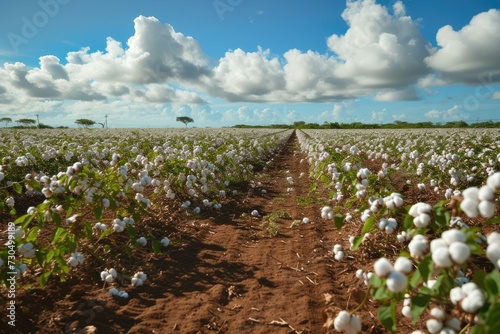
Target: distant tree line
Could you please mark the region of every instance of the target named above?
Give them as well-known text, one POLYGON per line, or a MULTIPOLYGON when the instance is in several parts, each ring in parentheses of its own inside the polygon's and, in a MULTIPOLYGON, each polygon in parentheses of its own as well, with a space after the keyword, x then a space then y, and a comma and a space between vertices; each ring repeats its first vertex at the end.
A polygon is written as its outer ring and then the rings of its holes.
POLYGON ((275 124, 263 126, 256 126, 241 124, 233 126, 235 128, 265 128, 288 129, 402 129, 409 128, 407 129, 424 128, 500 128, 500 122, 487 121, 468 124, 464 121, 456 121, 443 123, 421 122, 412 123, 403 121, 396 121, 393 123, 382 124, 354 122, 350 123, 326 122, 322 124, 314 123, 307 123, 304 121, 297 121, 290 125, 284 124, 275 124))

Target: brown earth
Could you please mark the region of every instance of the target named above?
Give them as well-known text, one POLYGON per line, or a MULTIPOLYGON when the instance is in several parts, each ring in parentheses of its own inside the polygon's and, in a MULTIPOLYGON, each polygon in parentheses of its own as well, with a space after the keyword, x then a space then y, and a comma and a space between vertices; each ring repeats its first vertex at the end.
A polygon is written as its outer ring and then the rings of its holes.
MULTIPOLYGON (((129 298, 112 297, 98 276, 104 265, 89 256, 83 267, 75 270, 65 282, 52 281, 43 289, 21 282, 26 285, 16 295, 16 328, 6 325, 6 317, 1 317, 0 326, 4 332, 15 333, 75 333, 93 326, 102 333, 334 333, 334 329, 323 326, 329 317, 335 317, 340 310, 353 310, 364 297, 366 290, 364 283, 355 277, 356 270, 360 268, 370 271, 373 261, 383 255, 392 258, 398 254, 399 250, 394 236, 387 236, 386 248, 352 252, 343 261, 334 261, 332 254, 333 245, 338 243, 349 249, 348 236, 359 234, 361 227, 359 218, 355 218, 339 232, 332 222, 320 218, 321 207, 327 203, 328 194, 320 189, 310 192, 309 167, 304 155, 299 151, 296 137, 294 133, 288 143, 258 171, 252 184, 235 196, 229 196, 221 211, 195 217, 167 210, 143 222, 143 227, 168 235, 172 241, 166 252, 157 255, 139 250, 130 258, 122 253, 110 254, 106 260, 120 272, 131 275, 140 269, 149 275, 144 286, 132 288, 129 279, 112 284, 118 288, 127 290, 129 298), (277 236, 271 237, 272 225, 267 229, 262 227, 265 217, 273 214, 282 217, 276 220, 277 236), (311 222, 291 225, 296 220, 301 220, 307 216, 311 222), (258 210, 260 217, 251 217, 252 210, 258 210), (286 177, 293 177, 294 184, 289 186, 286 177), (332 295, 327 304, 325 294, 332 295)), ((355 314, 362 318, 363 333, 387 333, 378 322, 376 304, 370 302, 355 314)), ((410 333, 413 329, 424 328, 422 322, 412 325, 403 318, 398 324, 398 333, 410 333)))

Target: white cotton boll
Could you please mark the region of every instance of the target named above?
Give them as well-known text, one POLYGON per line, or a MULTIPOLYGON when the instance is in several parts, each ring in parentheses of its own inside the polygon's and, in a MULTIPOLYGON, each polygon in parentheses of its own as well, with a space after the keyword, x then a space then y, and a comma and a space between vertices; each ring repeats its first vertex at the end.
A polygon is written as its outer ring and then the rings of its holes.
POLYGON ((488 177, 487 182, 487 186, 491 188, 491 189, 495 191, 499 189, 500 189, 500 172, 498 172, 488 177))
POLYGON ((461 325, 459 319, 455 317, 452 317, 447 320, 445 324, 446 326, 447 327, 455 331, 460 331, 461 329, 461 325))
POLYGON ((440 247, 432 251, 432 258, 434 262, 438 267, 443 268, 447 268, 452 266, 452 263, 449 252, 448 247, 440 247))
POLYGON ((466 295, 462 289, 462 287, 455 287, 450 290, 450 301, 455 305, 461 301, 466 295))
POLYGON ((259 217, 259 212, 257 210, 253 210, 251 213, 251 216, 255 217, 259 217))
POLYGON ((452 259, 456 264, 462 264, 466 261, 467 261, 471 253, 470 249, 468 245, 462 242, 454 242, 450 244, 449 248, 449 252, 452 259))
POLYGON ((113 296, 117 296, 119 292, 119 290, 113 287, 114 288, 110 288, 109 290, 109 293, 113 296))
POLYGON ((361 279, 363 276, 364 271, 362 269, 358 269, 356 272, 356 277, 359 279, 361 279))
POLYGON ((68 264, 73 267, 75 267, 79 264, 77 259, 73 257, 70 257, 68 260, 68 264))
POLYGON ((388 223, 387 219, 383 218, 381 218, 378 223, 378 228, 381 230, 385 229, 385 227, 386 227, 388 223))
POLYGON ((334 320, 334 327, 337 331, 341 331, 345 329, 345 328, 349 326, 351 319, 351 318, 350 314, 346 311, 340 311, 336 318, 334 320))
POLYGON ((336 259, 334 260, 340 261, 344 259, 345 255, 346 254, 342 251, 340 251, 336 253, 334 257, 336 259))
POLYGON ((165 238, 162 238, 160 242, 164 247, 168 247, 170 244, 170 239, 167 237, 163 237, 165 238))
POLYGON ((441 247, 448 247, 448 244, 441 238, 437 238, 439 239, 433 239, 430 243, 430 251, 433 252, 437 249, 441 247))
POLYGON ((488 247, 487 246, 486 255, 487 257, 496 267, 498 269, 500 268, 499 264, 500 258, 500 243, 490 243, 488 247))
POLYGON ((435 307, 433 308, 432 308, 430 313, 432 317, 433 317, 438 320, 443 321, 444 321, 446 316, 446 312, 439 308, 435 307))
POLYGON ((488 244, 491 245, 496 244, 500 245, 500 233, 495 231, 488 235, 487 240, 488 244))
POLYGON ((397 271, 392 271, 388 276, 386 282, 387 288, 391 291, 395 293, 397 293, 401 292, 406 288, 407 282, 407 277, 403 274, 397 271))
MULTIPOLYGON (((355 315, 351 315, 350 324, 351 329, 351 333, 355 334, 361 331, 362 327, 361 319, 357 316, 355 315)), ((347 330, 346 332, 348 332, 347 330)))
POLYGON ((471 314, 478 312, 484 305, 485 302, 485 298, 482 292, 478 287, 477 289, 467 294, 467 296, 462 300, 460 305, 465 312, 471 314))
POLYGON ((402 315, 407 318, 412 318, 411 307, 409 306, 403 306, 402 311, 402 315))
POLYGON ((459 242, 464 243, 466 242, 466 238, 464 233, 459 230, 455 229, 449 229, 451 230, 444 231, 441 236, 441 237, 446 243, 446 244, 450 245, 454 242, 459 242))
POLYGON ((110 270, 108 271, 110 275, 114 278, 118 277, 117 276, 117 272, 114 268, 110 268, 112 269, 108 269, 110 270))
POLYGON ((411 261, 407 258, 403 257, 398 257, 395 262, 394 265, 394 270, 395 270, 406 275, 410 274, 411 273, 413 269, 413 265, 411 261))
POLYGON ((398 196, 394 196, 393 199, 393 203, 394 201, 395 206, 399 208, 400 207, 404 204, 404 201, 402 197, 398 196))
POLYGON ((335 244, 333 248, 333 253, 336 254, 338 252, 343 250, 343 249, 342 245, 339 244, 335 244))
POLYGON ((478 194, 478 199, 481 201, 489 201, 494 200, 495 196, 495 191, 489 187, 487 186, 483 186, 479 189, 478 194))
POLYGON ((112 275, 108 274, 105 279, 106 282, 108 283, 112 283, 114 281, 114 277, 112 275))
POLYGON ((137 239, 136 238, 136 242, 142 246, 146 246, 147 242, 147 239, 145 237, 141 237, 137 239))
POLYGON ((310 223, 310 222, 309 218, 305 217, 304 217, 302 221, 302 223, 306 224, 310 223))
POLYGON ((427 227, 429 224, 431 220, 431 217, 426 213, 421 213, 420 215, 414 218, 414 224, 415 226, 420 228, 427 227))
POLYGON ((443 327, 443 323, 440 321, 436 319, 430 319, 426 321, 427 331, 428 329, 429 333, 434 334, 439 332, 443 327))
POLYGON ((494 202, 484 200, 486 201, 481 201, 478 206, 478 209, 481 215, 485 218, 490 218, 494 216, 495 208, 494 202))
POLYGON ((389 275, 393 270, 393 266, 392 265, 387 258, 383 257, 377 260, 374 264, 374 271, 377 276, 381 277, 385 277, 389 275))
POLYGON ((477 217, 479 213, 478 208, 479 202, 476 200, 468 198, 464 198, 460 205, 460 208, 465 212, 467 216, 471 218, 475 218, 477 217))
POLYGON ((408 247, 410 251, 410 255, 415 258, 420 258, 424 257, 427 252, 428 252, 429 248, 428 242, 426 240, 424 241, 417 239, 413 238, 408 245, 408 247))
POLYGON ((134 277, 131 280, 131 284, 134 286, 141 286, 143 285, 143 281, 140 278, 134 277))

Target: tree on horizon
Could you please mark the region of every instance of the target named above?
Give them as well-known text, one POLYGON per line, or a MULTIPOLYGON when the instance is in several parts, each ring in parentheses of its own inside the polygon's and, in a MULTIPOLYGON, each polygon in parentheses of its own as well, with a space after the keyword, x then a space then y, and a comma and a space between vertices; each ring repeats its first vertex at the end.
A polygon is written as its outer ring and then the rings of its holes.
POLYGON ((8 117, 4 117, 0 119, 0 122, 5 122, 5 127, 7 127, 8 123, 12 122, 12 119, 8 117))
POLYGON ((190 123, 194 122, 194 121, 191 117, 185 116, 180 116, 176 118, 176 121, 184 123, 187 129, 187 124, 190 123))
POLYGON ((91 127, 96 124, 96 122, 92 120, 88 119, 78 119, 74 122, 80 127, 87 128, 91 127))

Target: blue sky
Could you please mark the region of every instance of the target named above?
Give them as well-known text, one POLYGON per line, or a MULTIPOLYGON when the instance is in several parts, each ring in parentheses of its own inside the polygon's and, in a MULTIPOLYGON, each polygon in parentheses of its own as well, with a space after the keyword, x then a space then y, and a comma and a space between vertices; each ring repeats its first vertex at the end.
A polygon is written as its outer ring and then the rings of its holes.
POLYGON ((0 15, 0 118, 39 118, 44 124, 74 126, 75 119, 88 118, 101 123, 107 114, 109 127, 176 127, 184 125, 174 121, 177 116, 191 116, 195 121, 194 126, 230 126, 236 124, 259 124, 292 123, 299 120, 311 122, 362 122, 391 123, 397 120, 413 122, 422 121, 434 122, 500 120, 500 12, 496 1, 380 1, 370 0, 348 1, 317 0, 307 1, 277 0, 93 1, 59 0, 13 1, 2 0, 0 15))

